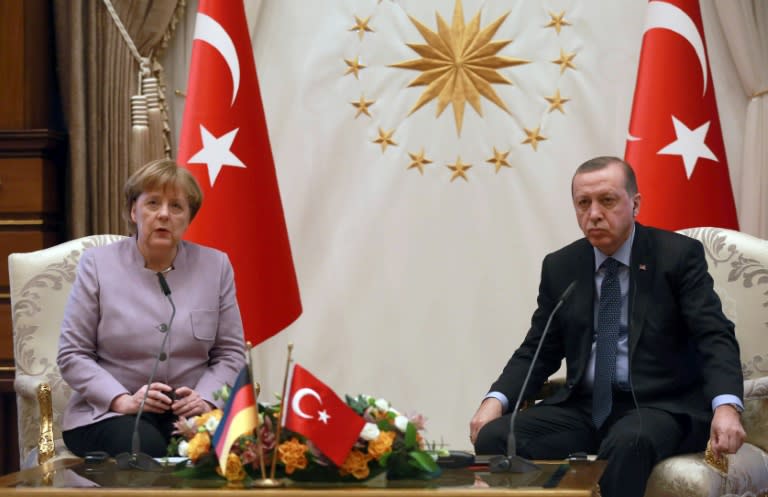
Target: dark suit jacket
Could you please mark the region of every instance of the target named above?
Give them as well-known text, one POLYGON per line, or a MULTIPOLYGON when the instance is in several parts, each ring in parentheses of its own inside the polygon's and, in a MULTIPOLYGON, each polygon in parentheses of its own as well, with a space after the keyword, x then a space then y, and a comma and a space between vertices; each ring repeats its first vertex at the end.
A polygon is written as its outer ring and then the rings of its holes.
MULTIPOLYGON (((723 314, 720 300, 714 291, 701 242, 682 235, 637 224, 631 254, 628 331, 630 384, 640 407, 654 407, 707 419, 711 417, 711 400, 719 394, 733 394, 743 399, 743 381, 739 352, 733 325, 723 314)), ((549 315, 563 291, 573 280, 577 282, 574 291, 554 317, 528 384, 524 398, 532 398, 547 378, 559 369, 562 359, 566 359, 566 387, 547 399, 547 403, 559 404, 579 392, 592 347, 595 291, 594 274, 595 267, 593 247, 585 238, 544 257, 537 308, 533 315, 530 329, 523 343, 513 355, 490 391, 503 392, 514 405, 549 315)))

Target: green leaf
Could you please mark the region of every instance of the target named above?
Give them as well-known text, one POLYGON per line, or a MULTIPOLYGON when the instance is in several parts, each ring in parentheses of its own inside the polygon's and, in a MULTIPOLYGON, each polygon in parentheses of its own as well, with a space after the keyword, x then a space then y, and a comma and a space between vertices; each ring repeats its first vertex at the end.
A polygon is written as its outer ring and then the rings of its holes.
POLYGON ((410 451, 409 456, 419 465, 417 466, 427 472, 432 473, 438 470, 438 465, 434 460, 428 453, 421 451, 410 451))
POLYGON ((405 445, 407 449, 411 449, 416 447, 417 443, 417 430, 414 424, 409 421, 406 428, 405 437, 405 445))
POLYGON ((367 402, 361 394, 356 397, 352 397, 348 395, 345 395, 345 400, 348 406, 354 410, 358 415, 362 415, 369 406, 367 402))

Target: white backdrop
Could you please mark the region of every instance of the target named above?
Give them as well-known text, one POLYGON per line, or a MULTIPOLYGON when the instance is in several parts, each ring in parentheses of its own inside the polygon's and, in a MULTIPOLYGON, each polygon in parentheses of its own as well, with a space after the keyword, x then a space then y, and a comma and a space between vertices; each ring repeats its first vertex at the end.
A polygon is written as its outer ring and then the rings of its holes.
MULTIPOLYGON (((623 155, 646 8, 645 1, 555 0, 462 1, 466 23, 479 12, 481 29, 509 12, 492 39, 511 40, 497 55, 528 60, 528 64, 497 68, 512 85, 491 85, 510 113, 481 97, 482 117, 467 103, 459 136, 450 104, 438 118, 435 99, 409 115, 409 111, 426 88, 406 86, 421 73, 390 66, 419 56, 405 44, 426 43, 409 16, 436 32, 436 12, 451 26, 455 0, 285 0, 247 3, 256 62, 304 309, 295 324, 255 349, 256 376, 267 394, 281 391, 287 342, 295 343, 294 358, 341 394, 366 393, 387 398, 401 411, 422 413, 429 418, 427 437, 455 449, 468 449, 468 422, 482 397, 524 335, 535 303, 541 261, 545 254, 580 236, 570 202, 570 178, 576 166, 593 155, 623 155), (538 127, 545 138, 535 149, 525 142, 526 131, 538 127), (393 130, 394 145, 384 148, 374 142, 380 130, 393 130), (449 166, 459 158, 472 167, 454 181, 449 166), (421 150, 429 161, 422 173, 408 165, 421 150), (495 149, 507 155, 509 167, 487 164, 495 149), (376 102, 356 118, 352 103, 362 98, 376 102), (549 15, 564 12, 567 24, 557 34, 549 15), (564 99, 563 112, 548 109, 557 89, 564 99), (355 16, 368 22, 373 31, 357 36, 355 16), (573 52, 572 67, 562 70, 554 60, 573 52), (344 74, 354 58, 367 67, 355 74, 344 74)), ((737 175, 746 103, 711 1, 701 2, 707 41, 732 177, 737 175)), ((169 90, 185 88, 196 2, 192 1, 175 43, 166 56, 169 90)), ((184 98, 176 97, 173 110, 178 132, 184 98)))

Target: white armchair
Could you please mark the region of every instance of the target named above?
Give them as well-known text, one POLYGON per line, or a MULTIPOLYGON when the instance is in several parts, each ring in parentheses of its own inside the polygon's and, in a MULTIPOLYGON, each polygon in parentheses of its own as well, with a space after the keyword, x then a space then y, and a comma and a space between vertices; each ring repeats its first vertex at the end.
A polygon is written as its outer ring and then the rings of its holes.
POLYGON ((725 313, 735 324, 736 335, 740 345, 742 366, 744 377, 745 411, 742 418, 748 440, 736 454, 727 456, 724 461, 713 461, 710 453, 688 454, 669 458, 656 465, 648 482, 646 497, 667 497, 764 496, 768 494, 768 242, 743 233, 725 229, 704 227, 681 230, 681 233, 701 241, 704 246, 710 273, 715 281, 715 289, 721 299, 725 313))
POLYGON ((16 373, 14 387, 17 395, 20 465, 22 469, 40 464, 53 458, 74 457, 65 447, 61 438, 60 419, 71 392, 70 387, 62 380, 56 361, 60 328, 68 296, 75 278, 75 271, 82 252, 91 247, 109 244, 124 237, 117 235, 94 235, 66 242, 52 247, 29 253, 12 253, 8 258, 13 329, 14 356, 16 373))

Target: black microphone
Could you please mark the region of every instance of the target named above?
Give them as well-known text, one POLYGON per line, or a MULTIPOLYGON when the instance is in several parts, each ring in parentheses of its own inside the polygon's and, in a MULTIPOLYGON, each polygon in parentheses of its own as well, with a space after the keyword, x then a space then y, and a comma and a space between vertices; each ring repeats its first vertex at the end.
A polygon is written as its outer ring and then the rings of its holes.
MULTIPOLYGON (((162 291, 167 298, 171 306, 172 310, 168 324, 161 324, 160 331, 165 333, 159 351, 148 380, 147 387, 137 412, 132 434, 131 453, 122 453, 115 456, 116 464, 119 469, 136 469, 144 471, 161 471, 162 465, 149 455, 141 452, 140 445, 139 422, 144 410, 150 387, 154 379, 160 362, 164 361, 168 358, 165 350, 171 327, 176 312, 176 308, 171 296, 171 291, 162 271, 156 273, 162 291)), ((170 266, 165 272, 170 270, 174 267, 170 266)))
POLYGON ((573 280, 564 291, 549 316, 524 380, 510 419, 510 429, 507 442, 507 451, 506 455, 493 456, 489 461, 489 468, 490 472, 495 473, 507 472, 508 473, 521 473, 533 471, 541 469, 536 464, 531 461, 517 455, 516 446, 516 440, 514 432, 514 423, 525 391, 543 343, 550 327, 551 322, 555 314, 574 290, 577 281, 573 280))

